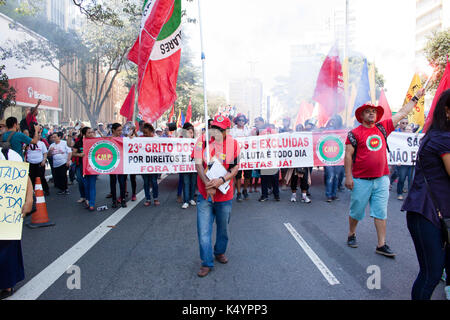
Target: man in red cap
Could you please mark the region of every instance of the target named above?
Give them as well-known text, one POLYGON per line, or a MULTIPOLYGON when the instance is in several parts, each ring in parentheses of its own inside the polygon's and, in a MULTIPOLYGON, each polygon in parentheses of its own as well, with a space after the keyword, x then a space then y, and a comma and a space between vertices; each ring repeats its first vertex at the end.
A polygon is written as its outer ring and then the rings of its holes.
POLYGON ((384 111, 382 107, 366 104, 358 108, 355 112, 355 117, 361 125, 350 131, 346 142, 345 161, 345 186, 352 191, 350 209, 349 223, 348 246, 355 248, 358 246, 356 240, 356 229, 358 222, 364 218, 366 205, 370 203, 370 216, 374 218, 378 241, 375 253, 390 257, 396 256, 386 243, 386 230, 387 208, 389 193, 389 170, 387 160, 387 137, 394 129, 401 119, 406 117, 424 94, 424 89, 420 89, 408 104, 404 105, 391 119, 387 119, 379 123, 384 111))
POLYGON ((215 158, 223 165, 227 172, 224 176, 210 180, 206 175, 207 168, 206 143, 205 135, 202 135, 197 141, 192 154, 195 161, 196 168, 198 175, 197 182, 199 194, 197 200, 197 226, 200 254, 202 262, 198 276, 203 277, 207 275, 214 266, 214 256, 219 263, 226 264, 228 260, 225 255, 228 242, 228 236, 227 227, 230 217, 234 192, 232 179, 236 176, 239 169, 239 159, 240 149, 239 145, 227 131, 231 125, 231 121, 226 117, 219 115, 214 118, 209 131, 209 146, 210 160, 215 158), (216 222, 217 229, 216 236, 216 242, 214 248, 212 246, 212 235, 214 219, 216 222), (225 194, 217 188, 228 181, 230 181, 228 190, 225 194))

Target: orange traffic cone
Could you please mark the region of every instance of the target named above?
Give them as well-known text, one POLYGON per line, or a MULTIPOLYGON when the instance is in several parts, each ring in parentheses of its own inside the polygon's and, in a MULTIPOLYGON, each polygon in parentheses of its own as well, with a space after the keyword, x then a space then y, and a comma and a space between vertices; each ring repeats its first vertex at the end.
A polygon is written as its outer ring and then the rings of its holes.
POLYGON ((49 221, 46 204, 43 189, 41 184, 41 180, 37 176, 35 186, 36 208, 37 209, 31 216, 31 223, 27 223, 27 226, 31 228, 45 227, 50 226, 54 226, 55 224, 49 221))

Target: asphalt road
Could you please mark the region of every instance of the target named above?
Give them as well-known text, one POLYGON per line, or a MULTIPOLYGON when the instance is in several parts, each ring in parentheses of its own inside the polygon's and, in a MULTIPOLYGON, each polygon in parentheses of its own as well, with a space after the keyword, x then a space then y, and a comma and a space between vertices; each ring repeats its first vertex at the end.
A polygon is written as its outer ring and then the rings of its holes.
MULTIPOLYGON (((375 254, 376 234, 372 219, 368 216, 358 225, 357 234, 359 245, 356 249, 347 247, 349 191, 339 192, 340 200, 330 204, 325 202, 322 172, 314 171, 311 204, 290 203, 290 191, 281 191, 281 202, 270 201, 263 203, 257 201, 259 194, 250 193, 250 199, 241 203, 234 202, 229 229, 228 265, 217 264, 208 277, 200 278, 196 275, 200 265, 197 235, 195 206, 184 210, 176 201, 177 175, 169 175, 160 184, 160 207, 144 207, 142 202, 128 202, 129 206, 135 204, 134 208, 89 212, 75 202, 79 197, 76 183, 70 187, 71 195, 59 196, 53 188, 50 196, 46 198, 50 220, 56 224, 52 227, 33 229, 24 227, 22 244, 26 279, 17 285, 15 299, 47 299, 66 300, 121 299, 144 300, 150 299, 187 300, 273 299, 278 300, 386 300, 409 299, 412 284, 418 272, 418 265, 412 241, 406 226, 405 213, 400 211, 401 204, 393 192, 389 201, 387 242, 397 254, 395 260, 375 254), (368 289, 368 281, 373 284, 374 269, 379 271, 380 288, 368 289), (79 272, 64 272, 71 265, 75 265, 79 272), (124 218, 119 221, 107 221, 119 215, 124 218), (81 288, 69 289, 71 283, 81 288)), ((104 197, 109 191, 109 178, 103 175, 97 182, 97 204, 111 206, 111 200, 104 197)), ((433 299, 445 300, 442 281, 435 291, 433 299)), ((142 179, 138 176, 138 189, 142 190, 142 179)))

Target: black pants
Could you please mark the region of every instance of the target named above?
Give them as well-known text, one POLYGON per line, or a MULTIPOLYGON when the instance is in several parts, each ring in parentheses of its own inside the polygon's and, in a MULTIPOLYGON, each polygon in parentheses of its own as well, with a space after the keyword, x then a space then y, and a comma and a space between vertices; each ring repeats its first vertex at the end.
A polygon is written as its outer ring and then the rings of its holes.
POLYGON ((413 240, 420 268, 419 273, 413 285, 411 295, 413 300, 430 300, 434 290, 438 284, 442 275, 445 266, 447 273, 447 284, 449 284, 450 268, 450 250, 448 245, 446 249, 443 248, 443 243, 441 235, 441 230, 419 213, 407 212, 407 226, 413 240))
POLYGON ((61 166, 54 168, 54 182, 56 187, 62 191, 66 191, 68 188, 68 183, 67 172, 68 168, 65 164, 61 166))
POLYGON ((273 194, 275 198, 279 198, 280 197, 279 192, 279 173, 277 170, 277 173, 273 174, 265 175, 262 171, 261 176, 261 183, 262 197, 267 198, 268 196, 268 188, 272 187, 273 189, 273 194))
POLYGON ((36 164, 34 164, 30 163, 29 170, 29 176, 31 180, 33 186, 33 190, 35 188, 36 178, 39 177, 41 181, 41 182, 44 192, 49 192, 49 187, 47 182, 45 178, 45 166, 41 166, 40 163, 36 164))
MULTIPOLYGON (((137 186, 136 179, 136 175, 134 174, 130 174, 130 178, 132 189, 132 195, 136 195, 136 190, 137 186)), ((125 175, 125 191, 127 188, 127 175, 125 175)))
POLYGON ((298 174, 299 172, 303 173, 303 177, 300 178, 300 187, 303 192, 303 190, 307 191, 309 188, 308 179, 309 175, 309 171, 308 168, 296 169, 298 168, 295 168, 291 178, 291 190, 294 194, 297 190, 298 181, 299 179, 298 174))
POLYGON ((117 197, 116 188, 117 182, 119 182, 120 195, 121 201, 125 201, 126 195, 126 183, 127 175, 109 175, 110 179, 110 191, 111 191, 113 203, 117 201, 117 197))

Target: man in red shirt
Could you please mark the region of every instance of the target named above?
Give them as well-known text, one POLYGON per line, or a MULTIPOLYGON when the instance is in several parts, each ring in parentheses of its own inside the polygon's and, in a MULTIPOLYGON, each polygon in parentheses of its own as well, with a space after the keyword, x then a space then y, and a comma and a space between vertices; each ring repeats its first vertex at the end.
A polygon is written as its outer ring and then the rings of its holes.
POLYGON ((355 248, 358 246, 356 240, 356 228, 359 221, 363 219, 366 206, 370 203, 370 216, 374 218, 378 241, 376 253, 390 257, 396 256, 386 243, 386 229, 387 207, 389 195, 389 170, 387 160, 387 137, 394 129, 400 120, 406 117, 424 94, 424 89, 420 89, 408 104, 404 105, 392 118, 378 123, 382 117, 384 111, 382 107, 366 104, 358 108, 355 112, 355 118, 362 124, 349 132, 346 144, 345 159, 346 187, 352 191, 350 209, 349 223, 348 246, 355 248))
POLYGON ((240 148, 238 143, 227 132, 231 125, 231 121, 226 117, 219 115, 214 118, 209 131, 209 147, 210 159, 217 158, 228 171, 225 175, 215 179, 210 180, 206 175, 207 169, 206 142, 204 134, 198 139, 193 151, 192 156, 194 158, 197 172, 198 173, 197 182, 199 194, 197 204, 197 226, 200 254, 202 264, 197 276, 202 277, 207 275, 214 266, 214 255, 216 260, 223 264, 227 263, 228 261, 224 254, 226 250, 228 242, 227 226, 229 222, 232 206, 232 202, 234 193, 233 186, 233 180, 239 169, 239 160, 240 148), (216 221, 217 228, 216 237, 216 242, 213 251, 212 242, 212 232, 214 220, 216 221), (218 188, 229 180, 229 190, 224 194, 218 188))

